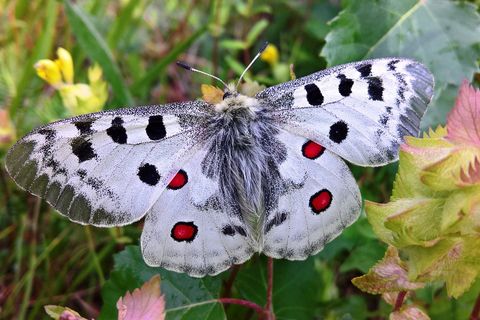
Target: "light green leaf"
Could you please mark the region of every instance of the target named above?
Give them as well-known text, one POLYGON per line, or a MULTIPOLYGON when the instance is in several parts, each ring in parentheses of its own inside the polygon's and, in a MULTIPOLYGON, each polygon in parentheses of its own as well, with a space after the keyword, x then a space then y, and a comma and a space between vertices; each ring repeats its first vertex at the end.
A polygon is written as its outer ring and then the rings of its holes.
POLYGON ((231 50, 241 50, 246 49, 248 45, 246 42, 239 40, 235 40, 225 39, 227 40, 222 40, 220 43, 220 47, 231 50))
POLYGON ((126 249, 115 256, 115 269, 110 273, 110 278, 105 284, 102 290, 103 306, 99 320, 116 319, 117 315, 116 304, 118 299, 125 294, 126 291, 131 291, 140 286, 155 275, 160 274, 161 280, 161 291, 165 298, 166 306, 166 319, 207 319, 212 320, 225 319, 225 314, 223 308, 216 300, 219 295, 221 281, 219 277, 192 278, 187 275, 168 271, 162 268, 154 268, 147 266, 143 260, 139 246, 127 246, 126 249))
POLYGON ((446 281, 448 295, 457 298, 465 292, 472 284, 478 274, 480 266, 480 238, 477 236, 463 237, 451 238, 443 240, 428 248, 416 247, 405 248, 404 251, 408 256, 408 268, 411 278, 415 278, 419 281, 446 281))

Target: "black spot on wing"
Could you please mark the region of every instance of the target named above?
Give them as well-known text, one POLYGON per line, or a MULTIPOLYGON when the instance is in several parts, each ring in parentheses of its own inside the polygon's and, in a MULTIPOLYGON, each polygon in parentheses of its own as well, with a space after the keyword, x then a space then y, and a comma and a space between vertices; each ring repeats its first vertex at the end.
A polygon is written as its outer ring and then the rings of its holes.
POLYGON ((390 61, 387 66, 388 66, 388 70, 391 71, 395 71, 396 69, 396 64, 401 60, 396 59, 391 61, 390 61))
POLYGON ((332 124, 330 128, 329 135, 330 140, 331 140, 336 143, 340 143, 344 140, 345 140, 348 134, 348 125, 343 121, 339 121, 333 124, 332 124))
POLYGON ((268 233, 274 226, 278 226, 282 224, 288 217, 288 213, 284 212, 279 212, 281 213, 277 213, 274 218, 267 223, 265 227, 265 233, 268 233))
POLYGON ((372 77, 368 78, 368 93, 371 100, 382 101, 383 101, 383 92, 384 90, 382 80, 378 77, 372 77))
POLYGON ((137 174, 141 181, 149 185, 154 186, 159 182, 160 178, 160 176, 158 172, 156 167, 154 165, 147 163, 146 163, 139 167, 137 174))
POLYGON ((56 136, 56 134, 55 130, 51 129, 44 128, 44 129, 37 130, 39 131, 37 132, 45 136, 45 139, 49 142, 53 142, 56 136))
POLYGON ((222 228, 222 232, 224 235, 233 236, 235 235, 235 230, 231 225, 227 225, 222 228))
POLYGON ((155 116, 150 116, 149 118, 149 122, 146 128, 146 132, 148 136, 151 140, 158 140, 164 138, 166 135, 166 129, 163 122, 163 118, 160 114, 155 116))
POLYGON ((72 149, 72 151, 78 158, 79 162, 83 162, 89 160, 90 160, 95 157, 96 157, 96 155, 92 146, 92 142, 88 141, 81 137, 77 137, 72 140, 70 144, 72 149))
POLYGON ((360 72, 362 78, 363 78, 367 77, 371 75, 371 71, 372 65, 368 63, 360 66, 359 66, 356 68, 358 72, 360 72))
POLYGON ((351 79, 347 78, 344 74, 341 74, 336 77, 340 79, 340 83, 338 88, 339 92, 342 96, 347 97, 352 93, 352 87, 354 83, 355 82, 351 79))
POLYGON ((124 120, 120 117, 115 117, 112 121, 112 125, 107 130, 107 134, 111 137, 114 142, 121 144, 125 144, 127 141, 127 137, 126 130, 123 126, 124 120))
POLYGON ((234 226, 235 229, 237 233, 245 237, 247 236, 247 234, 244 228, 240 226, 234 226))
POLYGON ((324 98, 320 90, 317 85, 313 84, 308 84, 304 87, 307 93, 307 100, 309 104, 314 106, 318 106, 322 104, 324 100, 324 98))
POLYGON ((78 129, 81 135, 88 135, 93 133, 93 131, 91 127, 93 122, 93 120, 87 120, 83 121, 78 121, 74 122, 75 127, 78 129))

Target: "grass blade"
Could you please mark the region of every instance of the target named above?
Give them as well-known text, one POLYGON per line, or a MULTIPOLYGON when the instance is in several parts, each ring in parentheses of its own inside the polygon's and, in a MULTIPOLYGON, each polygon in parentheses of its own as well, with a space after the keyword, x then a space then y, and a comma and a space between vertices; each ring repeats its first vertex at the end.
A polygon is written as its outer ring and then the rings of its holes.
POLYGON ((68 19, 72 29, 79 43, 90 58, 99 64, 102 68, 106 79, 112 87, 114 95, 113 104, 127 106, 133 104, 133 99, 128 88, 124 83, 123 78, 111 52, 106 43, 93 24, 83 11, 76 5, 67 0, 64 1, 68 19))

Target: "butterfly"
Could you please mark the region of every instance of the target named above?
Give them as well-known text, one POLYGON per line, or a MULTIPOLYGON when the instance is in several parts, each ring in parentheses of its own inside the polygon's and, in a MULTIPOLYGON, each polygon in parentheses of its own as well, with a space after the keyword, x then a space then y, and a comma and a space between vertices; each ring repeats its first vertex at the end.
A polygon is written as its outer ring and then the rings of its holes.
POLYGON ((360 166, 379 166, 397 160, 399 146, 406 135, 417 136, 421 118, 433 94, 434 79, 427 68, 416 61, 400 58, 382 58, 351 63, 331 68, 265 89, 253 96, 244 95, 228 87, 218 103, 210 103, 204 100, 129 108, 83 115, 51 123, 36 129, 21 139, 10 149, 6 159, 6 169, 19 186, 44 199, 64 216, 77 223, 105 227, 127 225, 146 217, 140 243, 145 263, 198 277, 217 274, 248 259, 256 252, 275 258, 302 260, 316 253, 356 220, 361 210, 362 201, 358 186, 344 160, 360 166))

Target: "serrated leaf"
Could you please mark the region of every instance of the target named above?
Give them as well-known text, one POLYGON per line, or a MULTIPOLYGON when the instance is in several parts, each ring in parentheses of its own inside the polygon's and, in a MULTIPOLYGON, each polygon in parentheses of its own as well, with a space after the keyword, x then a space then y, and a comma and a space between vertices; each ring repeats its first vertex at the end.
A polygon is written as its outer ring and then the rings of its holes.
POLYGON ((477 276, 479 271, 480 261, 480 238, 477 236, 467 236, 444 239, 428 249, 416 246, 403 249, 408 256, 408 268, 411 277, 418 279, 420 281, 434 281, 443 280, 446 284, 448 294, 456 298, 460 297, 470 287, 477 276))
POLYGON ((67 307, 60 306, 56 305, 45 305, 44 308, 45 312, 52 318, 56 320, 87 320, 86 318, 82 317, 79 313, 74 310, 67 307))
POLYGON ((141 288, 137 288, 131 294, 128 290, 124 297, 120 297, 116 304, 118 312, 118 320, 165 320, 165 300, 160 291, 160 275, 155 275, 148 281, 143 284, 141 288))
POLYGON ((83 10, 77 5, 72 3, 68 0, 64 0, 68 20, 74 34, 80 45, 89 56, 93 60, 101 66, 107 80, 112 87, 116 104, 125 106, 133 104, 133 99, 129 89, 123 81, 123 77, 116 63, 112 54, 105 41, 95 27, 83 10))
POLYGON ((114 256, 115 263, 114 270, 110 273, 110 277, 102 289, 103 306, 100 316, 98 320, 117 319, 117 311, 115 305, 118 299, 127 291, 131 291, 139 287, 153 276, 159 274, 162 280, 161 285, 161 292, 164 294, 166 302, 166 319, 208 319, 212 320, 225 319, 225 314, 222 305, 216 301, 220 291, 221 279, 217 277, 192 278, 186 275, 168 271, 162 268, 154 268, 147 266, 143 260, 139 246, 128 246, 122 251, 114 256))
POLYGON ((406 305, 408 306, 404 306, 399 310, 391 313, 389 317, 389 320, 430 320, 430 318, 427 313, 418 306, 414 305, 406 305))
POLYGON ((381 294, 389 292, 394 292, 414 290, 424 287, 423 283, 409 281, 405 264, 400 259, 398 255, 398 250, 394 247, 390 246, 387 250, 383 259, 373 266, 365 275, 352 279, 352 283, 361 290, 373 294, 381 294))
MULTIPOLYGON (((326 44, 321 53, 326 59, 329 65, 335 65, 347 62, 377 57, 396 56, 413 58, 427 65, 435 76, 437 89, 435 95, 440 96, 441 90, 453 85, 456 89, 463 78, 472 78, 478 67, 476 60, 480 54, 480 18, 474 5, 470 3, 444 0, 378 0, 356 1, 345 1, 344 9, 331 23, 331 30, 326 39, 326 44)), ((436 113, 436 108, 429 108, 427 115, 430 119, 430 125, 433 125, 431 113, 436 113)))

